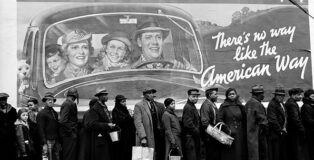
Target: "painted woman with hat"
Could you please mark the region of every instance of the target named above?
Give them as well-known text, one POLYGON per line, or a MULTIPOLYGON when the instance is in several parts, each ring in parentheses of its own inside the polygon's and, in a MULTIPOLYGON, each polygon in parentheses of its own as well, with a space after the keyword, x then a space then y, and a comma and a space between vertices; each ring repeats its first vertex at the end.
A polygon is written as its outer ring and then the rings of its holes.
POLYGON ((75 99, 78 103, 79 101, 79 96, 78 92, 76 88, 70 88, 66 93, 66 100, 62 103, 60 111, 60 136, 62 140, 62 155, 63 159, 68 160, 76 160, 77 151, 78 123, 77 112, 78 114, 77 105, 75 102, 75 99))
POLYGON ((116 160, 131 160, 132 156, 132 148, 135 144, 135 127, 133 122, 133 118, 130 114, 127 108, 126 103, 126 98, 122 95, 117 95, 115 98, 115 105, 112 114, 113 123, 117 124, 120 127, 121 131, 121 136, 119 141, 114 143, 115 147, 115 156, 114 156, 116 160))
POLYGON ((59 138, 59 127, 58 116, 57 112, 53 108, 56 101, 55 97, 54 97, 53 93, 49 92, 47 92, 42 99, 44 103, 45 107, 40 111, 39 112, 37 116, 37 120, 40 138, 40 142, 42 146, 43 154, 43 156, 48 156, 48 160, 58 160, 60 159, 59 154, 61 148, 59 138))
POLYGON ((99 56, 101 57, 100 62, 101 66, 97 67, 93 72, 93 73, 97 72, 127 68, 130 66, 130 59, 129 55, 132 51, 133 49, 131 41, 130 42, 129 37, 126 33, 122 32, 113 32, 103 37, 101 41, 104 47, 104 52, 101 52, 99 56))
POLYGON ((281 86, 276 86, 274 93, 273 91, 274 96, 269 103, 267 109, 267 115, 269 127, 269 159, 272 160, 287 160, 287 152, 286 148, 287 142, 286 144, 287 138, 286 140, 287 130, 287 115, 286 110, 284 107, 284 98, 286 94, 284 88, 281 86))
POLYGON ((16 109, 6 102, 9 96, 7 93, 0 93, 0 153, 1 159, 10 160, 15 160, 16 153, 15 152, 15 128, 14 123, 16 120, 18 116, 17 115, 16 109))
POLYGON ((163 52, 163 45, 164 41, 169 34, 171 29, 161 27, 159 23, 154 19, 155 18, 150 17, 138 24, 137 29, 133 35, 133 39, 140 49, 141 51, 140 56, 138 60, 132 64, 132 68, 144 68, 151 69, 170 68, 175 69, 192 70, 196 70, 183 56, 183 62, 178 61, 174 59, 169 61, 165 61, 163 54, 168 54, 163 52))
POLYGON ((93 69, 92 68, 88 63, 89 58, 91 49, 91 45, 90 43, 92 36, 92 35, 83 30, 79 29, 76 29, 62 36, 62 49, 64 54, 67 58, 68 61, 63 73, 66 78, 73 78, 86 75, 91 73, 93 69))

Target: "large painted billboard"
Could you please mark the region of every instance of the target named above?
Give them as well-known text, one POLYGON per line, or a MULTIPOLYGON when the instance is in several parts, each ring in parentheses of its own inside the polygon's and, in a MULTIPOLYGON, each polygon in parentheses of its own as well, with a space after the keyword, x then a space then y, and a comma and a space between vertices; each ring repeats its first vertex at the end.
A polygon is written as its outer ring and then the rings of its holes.
MULTIPOLYGON (((281 85, 288 89, 293 87, 312 88, 312 76, 309 19, 307 12, 307 3, 297 6, 291 3, 270 3, 264 4, 234 3, 230 2, 222 3, 102 3, 86 3, 18 2, 18 58, 19 62, 18 75, 18 94, 20 106, 25 105, 25 101, 31 97, 41 98, 46 92, 53 92, 57 99, 56 105, 60 105, 65 98, 64 94, 66 90, 72 87, 76 87, 80 94, 80 107, 87 107, 89 99, 94 95, 97 89, 105 87, 109 92, 109 99, 113 99, 116 94, 124 94, 128 99, 128 106, 132 106, 142 98, 142 92, 144 88, 155 88, 157 92, 157 99, 162 100, 168 97, 173 97, 179 103, 184 103, 187 97, 186 91, 191 88, 197 88, 201 90, 204 98, 204 90, 210 87, 218 87, 222 100, 226 88, 233 87, 237 89, 244 102, 250 97, 250 88, 255 84, 260 84, 264 86, 267 102, 271 97, 271 93, 277 85, 281 85), (27 70, 25 75, 22 70, 27 70)), ((114 103, 109 101, 109 106, 114 103)))

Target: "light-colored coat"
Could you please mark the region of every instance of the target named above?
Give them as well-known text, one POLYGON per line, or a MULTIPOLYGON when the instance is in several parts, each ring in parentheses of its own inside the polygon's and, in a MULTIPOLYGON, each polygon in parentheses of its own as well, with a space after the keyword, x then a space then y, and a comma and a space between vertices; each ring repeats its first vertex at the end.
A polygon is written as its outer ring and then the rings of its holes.
MULTIPOLYGON (((145 137, 147 138, 148 147, 153 148, 155 148, 154 135, 152 118, 151 114, 149 101, 148 101, 145 99, 143 99, 143 100, 137 103, 134 108, 134 122, 136 130, 136 145, 139 146, 140 144, 140 140, 145 137)), ((157 127, 161 129, 162 128, 162 124, 161 120, 163 112, 164 112, 165 108, 163 104, 155 101, 156 107, 157 116, 160 125, 157 127)))

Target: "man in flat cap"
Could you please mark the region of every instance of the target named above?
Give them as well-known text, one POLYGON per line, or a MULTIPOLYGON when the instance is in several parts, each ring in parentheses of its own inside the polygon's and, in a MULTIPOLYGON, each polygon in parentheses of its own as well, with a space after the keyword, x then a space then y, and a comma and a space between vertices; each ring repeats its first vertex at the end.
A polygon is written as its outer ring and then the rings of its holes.
POLYGON ((108 160, 112 159, 113 145, 109 133, 113 131, 116 125, 112 121, 112 117, 105 102, 107 102, 109 93, 107 92, 106 88, 99 88, 94 96, 98 97, 98 101, 90 109, 90 110, 85 113, 84 118, 84 128, 86 128, 88 132, 89 138, 84 145, 89 145, 84 147, 83 155, 81 155, 84 160, 108 160))
POLYGON ((37 117, 37 121, 40 137, 40 141, 42 146, 43 152, 43 156, 48 156, 48 160, 58 160, 60 159, 59 154, 61 148, 60 144, 59 129, 58 115, 56 111, 54 109, 54 104, 56 101, 52 92, 47 92, 42 99, 44 103, 44 109, 43 109, 38 113, 37 117))
POLYGON ((86 75, 91 73, 93 69, 92 68, 88 63, 88 61, 90 54, 91 47, 90 43, 92 36, 92 35, 83 30, 79 29, 76 29, 62 36, 62 50, 68 61, 63 73, 66 78, 72 78, 86 75))
POLYGON ((206 152, 206 160, 220 160, 220 142, 213 138, 208 134, 206 132, 206 128, 207 128, 209 124, 213 126, 215 126, 217 122, 218 109, 215 103, 217 101, 218 95, 217 97, 218 88, 210 88, 205 91, 205 93, 206 99, 201 106, 200 111, 201 122, 202 126, 201 128, 201 132, 203 135, 202 137, 205 144, 206 152))
POLYGON ((78 113, 77 106, 75 102, 76 99, 78 103, 79 101, 79 96, 78 92, 76 88, 70 88, 66 93, 66 100, 62 103, 60 111, 60 134, 62 141, 62 156, 64 160, 76 160, 77 148, 78 125, 78 121, 77 114, 78 113))
POLYGON ((267 136, 266 138, 267 133, 268 123, 266 114, 266 110, 262 103, 261 102, 264 98, 264 90, 262 85, 254 85, 251 92, 252 96, 250 100, 246 103, 245 108, 247 115, 247 132, 248 154, 248 160, 267 160, 268 156, 267 147, 267 136))
POLYGON ((154 69, 167 68, 187 70, 191 70, 195 71, 196 70, 183 56, 183 62, 178 61, 174 59, 168 62, 164 60, 163 55, 163 42, 165 38, 169 35, 170 31, 170 29, 161 27, 159 23, 154 19, 154 18, 150 17, 149 18, 143 21, 137 26, 137 30, 135 32, 133 36, 133 39, 137 42, 135 42, 141 50, 141 55, 137 61, 133 64, 133 68, 143 68, 154 69), (150 62, 152 63, 147 63, 150 62))
POLYGON ((287 140, 288 146, 287 144, 288 158, 290 160, 296 159, 300 160, 304 160, 308 158, 308 154, 305 145, 305 130, 304 125, 301 118, 300 108, 297 102, 301 101, 303 97, 303 90, 300 88, 293 88, 288 91, 289 97, 285 104, 285 108, 287 112, 287 136, 288 142, 287 140))
POLYGON ((200 116, 195 105, 197 103, 199 95, 199 91, 200 90, 192 88, 194 89, 189 89, 187 92, 188 96, 188 100, 183 109, 182 121, 183 123, 183 133, 185 133, 184 137, 185 141, 184 147, 185 155, 184 154, 185 160, 200 160, 200 135, 201 121, 200 116))
POLYGON ((269 127, 269 159, 272 160, 287 160, 286 152, 286 148, 287 142, 286 144, 287 124, 287 113, 285 108, 284 107, 284 103, 283 101, 286 94, 284 88, 281 86, 276 86, 274 93, 273 91, 274 96, 269 103, 267 109, 267 115, 269 127))
POLYGON ((134 122, 136 130, 137 135, 136 136, 136 144, 138 145, 147 146, 151 148, 154 148, 154 159, 156 160, 160 160, 164 159, 164 131, 162 125, 162 116, 165 110, 165 106, 161 103, 158 102, 154 100, 156 90, 151 88, 148 88, 143 91, 143 100, 135 104, 134 111, 134 122))
POLYGON ((18 116, 17 115, 16 109, 9 104, 7 102, 9 95, 6 93, 0 93, 0 153, 1 159, 10 160, 15 160, 16 155, 15 148, 15 128, 14 123, 16 120, 18 116))

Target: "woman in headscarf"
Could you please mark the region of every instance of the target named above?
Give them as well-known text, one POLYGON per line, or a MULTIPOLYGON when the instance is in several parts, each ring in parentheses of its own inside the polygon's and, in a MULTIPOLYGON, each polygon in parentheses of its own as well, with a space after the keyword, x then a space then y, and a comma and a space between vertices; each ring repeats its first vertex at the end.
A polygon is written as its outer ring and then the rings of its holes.
MULTIPOLYGON (((231 132, 230 136, 234 138, 234 140, 231 146, 222 145, 221 150, 221 159, 224 160, 246 160, 247 158, 247 154, 246 127, 246 114, 244 108, 239 99, 237 92, 234 88, 229 88, 226 92, 225 94, 226 98, 223 104, 220 106, 218 116, 218 121, 222 122, 229 128, 231 132)), ((228 130, 223 130, 228 133, 228 130)))
POLYGON ((117 95, 115 98, 115 106, 112 112, 112 116, 113 122, 119 126, 121 130, 121 136, 119 141, 118 142, 114 142, 115 150, 114 156, 113 156, 115 160, 131 160, 132 156, 132 148, 135 144, 135 127, 133 121, 134 121, 127 108, 126 103, 126 98, 122 95, 117 95))

